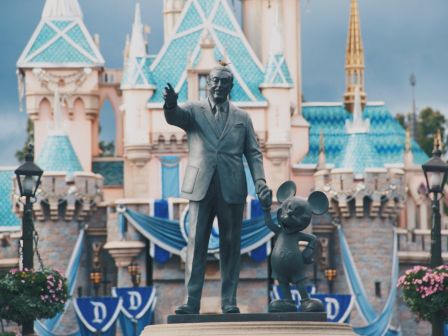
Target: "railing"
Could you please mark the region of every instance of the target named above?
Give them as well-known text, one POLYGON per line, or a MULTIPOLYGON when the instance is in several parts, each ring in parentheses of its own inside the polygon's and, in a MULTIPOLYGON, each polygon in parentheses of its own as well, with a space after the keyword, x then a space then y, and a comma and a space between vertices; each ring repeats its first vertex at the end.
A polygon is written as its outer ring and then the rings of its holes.
POLYGON ((100 84, 105 85, 118 85, 121 83, 122 77, 123 74, 121 69, 104 69, 104 71, 100 74, 100 78, 99 80, 100 84))
MULTIPOLYGON (((425 263, 429 262, 431 245, 431 230, 425 229, 417 229, 411 230, 399 228, 397 229, 398 239, 398 248, 400 261, 408 263, 425 263)), ((448 260, 448 230, 441 230, 441 237, 442 253, 444 260, 448 260)))

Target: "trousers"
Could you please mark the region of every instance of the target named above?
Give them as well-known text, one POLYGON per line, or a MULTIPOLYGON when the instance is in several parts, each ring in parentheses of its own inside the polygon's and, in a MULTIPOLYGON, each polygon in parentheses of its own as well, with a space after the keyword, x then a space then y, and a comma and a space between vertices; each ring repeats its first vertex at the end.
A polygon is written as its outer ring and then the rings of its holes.
POLYGON ((221 305, 236 305, 236 296, 240 267, 240 248, 241 232, 244 204, 229 204, 223 199, 219 177, 216 170, 215 171, 205 197, 199 201, 190 201, 189 206, 189 231, 185 275, 185 279, 187 294, 187 303, 199 310, 204 280, 206 263, 207 259, 208 244, 213 224, 214 218, 217 217, 219 230, 219 247, 221 282, 221 305))

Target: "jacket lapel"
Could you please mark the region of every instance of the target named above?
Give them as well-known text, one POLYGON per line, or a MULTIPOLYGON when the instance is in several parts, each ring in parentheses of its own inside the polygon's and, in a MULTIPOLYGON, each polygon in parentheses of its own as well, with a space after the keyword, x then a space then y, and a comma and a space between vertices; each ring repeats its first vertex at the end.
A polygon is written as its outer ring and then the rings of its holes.
POLYGON ((205 117, 209 123, 211 128, 215 134, 217 139, 218 138, 221 137, 220 136, 218 128, 216 124, 216 121, 213 115, 208 102, 207 100, 203 100, 202 102, 201 100, 201 108, 205 117))
POLYGON ((226 134, 227 134, 234 124, 235 114, 235 107, 229 101, 229 110, 227 120, 223 131, 220 137, 220 140, 224 138, 226 134))

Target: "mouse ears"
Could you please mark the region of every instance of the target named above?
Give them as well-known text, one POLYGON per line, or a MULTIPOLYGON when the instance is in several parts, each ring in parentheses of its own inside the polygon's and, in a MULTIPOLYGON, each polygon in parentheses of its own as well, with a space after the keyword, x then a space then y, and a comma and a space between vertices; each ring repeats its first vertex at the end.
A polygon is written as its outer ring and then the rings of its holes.
POLYGON ((282 183, 278 190, 277 189, 277 194, 276 194, 278 202, 282 203, 287 199, 296 195, 296 186, 294 182, 292 181, 287 181, 283 183, 282 183))
POLYGON ((308 198, 308 202, 310 205, 312 212, 316 215, 321 215, 328 211, 329 205, 329 201, 327 197, 323 192, 319 191, 315 191, 310 194, 308 198))

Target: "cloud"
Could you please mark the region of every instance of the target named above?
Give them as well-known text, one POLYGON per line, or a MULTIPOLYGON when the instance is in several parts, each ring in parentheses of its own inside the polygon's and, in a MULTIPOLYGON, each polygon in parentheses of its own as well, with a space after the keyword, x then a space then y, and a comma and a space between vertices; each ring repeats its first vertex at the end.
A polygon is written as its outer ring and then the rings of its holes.
POLYGON ((26 138, 26 123, 27 117, 26 112, 17 113, 5 112, 9 109, 0 106, 0 127, 0 166, 11 165, 16 165, 17 161, 14 155, 17 150, 22 148, 26 138))

